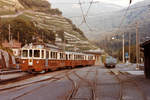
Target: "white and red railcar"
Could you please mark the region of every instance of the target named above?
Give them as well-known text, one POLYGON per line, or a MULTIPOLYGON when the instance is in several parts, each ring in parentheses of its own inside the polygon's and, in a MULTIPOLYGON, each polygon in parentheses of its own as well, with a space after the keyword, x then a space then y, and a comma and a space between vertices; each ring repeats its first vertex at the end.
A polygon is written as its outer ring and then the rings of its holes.
POLYGON ((20 62, 21 70, 24 71, 33 71, 38 72, 51 70, 55 70, 59 68, 64 68, 68 67, 69 68, 73 68, 79 66, 87 66, 94 65, 95 63, 95 59, 94 55, 90 54, 79 53, 73 52, 62 52, 61 50, 51 49, 53 48, 48 48, 43 45, 38 45, 34 46, 26 47, 22 48, 21 53, 21 57, 20 62))

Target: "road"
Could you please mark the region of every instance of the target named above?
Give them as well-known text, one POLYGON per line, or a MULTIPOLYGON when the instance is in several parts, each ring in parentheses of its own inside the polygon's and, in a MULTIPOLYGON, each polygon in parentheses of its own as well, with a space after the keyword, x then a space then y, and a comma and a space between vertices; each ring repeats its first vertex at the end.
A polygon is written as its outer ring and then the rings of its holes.
POLYGON ((111 69, 107 69, 102 66, 90 66, 92 67, 77 68, 75 69, 58 71, 49 73, 30 79, 14 83, 5 85, 0 87, 0 100, 150 100, 150 80, 145 79, 143 75, 130 74, 120 68, 111 69), (42 78, 41 77, 45 80, 38 80, 42 78), (27 82, 27 84, 23 84, 23 83, 27 82))

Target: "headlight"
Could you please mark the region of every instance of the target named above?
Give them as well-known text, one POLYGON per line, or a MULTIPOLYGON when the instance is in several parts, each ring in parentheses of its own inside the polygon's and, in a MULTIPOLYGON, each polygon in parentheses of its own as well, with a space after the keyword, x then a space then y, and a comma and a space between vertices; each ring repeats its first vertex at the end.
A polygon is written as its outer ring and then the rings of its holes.
POLYGON ((24 63, 25 63, 24 59, 23 62, 24 63))
POLYGON ((40 61, 35 62, 38 64, 39 62, 40 61))

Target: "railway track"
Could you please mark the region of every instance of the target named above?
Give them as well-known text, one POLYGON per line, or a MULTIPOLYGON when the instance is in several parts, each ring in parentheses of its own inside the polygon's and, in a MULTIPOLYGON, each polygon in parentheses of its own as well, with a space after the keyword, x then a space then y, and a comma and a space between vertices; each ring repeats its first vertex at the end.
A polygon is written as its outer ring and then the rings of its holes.
MULTIPOLYGON (((32 85, 33 85, 40 82, 49 81, 51 82, 49 82, 44 84, 40 85, 37 87, 31 90, 20 95, 13 98, 12 100, 17 100, 22 97, 31 93, 39 89, 47 86, 51 83, 62 79, 65 77, 62 77, 65 76, 67 72, 67 74, 72 73, 68 70, 64 71, 66 72, 61 73, 61 75, 59 74, 56 75, 49 79, 35 82, 28 84, 26 84, 20 87, 23 87, 18 89, 12 90, 15 91, 20 90, 32 85), (61 77, 59 78, 56 77, 61 76, 62 75, 64 75, 61 77), (51 80, 52 81, 50 81, 50 80, 51 80)), ((12 91, 11 90, 11 92, 12 92, 12 91)))
POLYGON ((143 87, 140 87, 137 81, 132 78, 133 77, 127 76, 129 75, 120 71, 121 75, 123 75, 129 79, 129 83, 130 82, 135 85, 133 86, 136 86, 137 90, 142 94, 143 100, 147 100, 147 97, 144 92, 142 88, 143 87))
POLYGON ((129 83, 133 85, 136 89, 139 94, 141 94, 141 96, 142 100, 147 100, 147 98, 144 92, 140 86, 138 85, 138 81, 137 83, 135 79, 134 81, 134 79, 130 77, 126 74, 120 71, 117 72, 117 73, 112 70, 109 71, 116 77, 116 78, 119 82, 121 88, 120 89, 120 96, 119 100, 124 100, 124 95, 123 91, 124 87, 123 89, 124 84, 129 83), (126 80, 124 79, 126 76, 126 80))
POLYGON ((68 74, 66 74, 67 79, 70 81, 71 81, 73 87, 71 91, 69 93, 71 94, 68 95, 66 100, 72 100, 72 99, 76 94, 79 88, 79 87, 76 82, 72 79, 70 78, 68 74))
POLYGON ((96 99, 95 90, 96 84, 94 81, 95 84, 94 84, 85 78, 89 76, 88 75, 91 71, 91 69, 89 69, 86 74, 86 75, 82 77, 75 72, 77 71, 73 71, 73 73, 76 77, 80 79, 80 81, 78 83, 69 77, 69 75, 67 75, 68 80, 70 80, 72 82, 73 88, 70 93, 71 94, 67 96, 66 100, 83 99, 81 100, 96 100, 95 97, 96 99), (84 82, 87 84, 88 84, 89 88, 89 90, 91 93, 91 97, 89 98, 77 98, 76 95, 78 91, 81 86, 81 83, 84 82))
MULTIPOLYGON (((0 81, 0 85, 6 85, 7 84, 16 82, 27 79, 37 76, 37 74, 27 74, 29 73, 25 74, 25 75, 12 78, 1 80, 0 81)), ((7 75, 13 75, 11 74, 4 74, 7 75)))
POLYGON ((7 75, 17 73, 21 73, 23 71, 19 70, 6 71, 1 70, 0 73, 0 75, 7 75))
MULTIPOLYGON (((65 71, 60 74, 60 73, 57 74, 49 78, 47 78, 35 81, 22 84, 16 85, 11 87, 11 86, 6 88, 2 88, 1 87, 0 92, 12 89, 16 88, 20 88, 22 89, 26 87, 26 86, 31 85, 42 82, 51 80, 56 81, 61 79, 62 78, 64 77, 60 75, 62 75, 66 73, 70 72, 70 70, 65 70, 65 71), (62 77, 57 77, 60 76, 62 77), (21 88, 22 86, 23 88, 21 88)), ((10 80, 8 80, 0 85, 9 85, 9 83, 12 83, 24 81, 24 80, 32 78, 36 76, 38 77, 39 76, 48 74, 50 73, 47 73, 43 74, 27 74, 27 76, 25 76, 18 78, 10 80)))
POLYGON ((114 75, 116 79, 119 83, 120 87, 119 98, 119 100, 123 100, 123 84, 122 80, 118 77, 118 73, 113 72, 115 71, 109 70, 110 71, 112 75, 114 75))

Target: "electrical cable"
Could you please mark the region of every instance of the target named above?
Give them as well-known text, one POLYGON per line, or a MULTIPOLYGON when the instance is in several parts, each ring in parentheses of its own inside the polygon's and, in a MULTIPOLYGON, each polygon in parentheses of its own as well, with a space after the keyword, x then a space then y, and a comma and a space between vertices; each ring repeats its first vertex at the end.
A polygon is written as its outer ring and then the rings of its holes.
POLYGON ((83 19, 80 25, 79 24, 79 28, 83 23, 85 23, 89 30, 92 31, 92 29, 87 23, 86 18, 84 14, 84 11, 83 10, 81 1, 79 0, 79 3, 82 15, 83 19))
POLYGON ((84 13, 82 6, 82 2, 81 4, 80 0, 79 1, 80 8, 82 13, 83 19, 80 25, 79 24, 79 28, 83 23, 85 23, 89 30, 92 31, 94 31, 92 29, 88 24, 86 18, 87 17, 91 7, 94 1, 95 0, 93 0, 90 2, 90 6, 89 6, 87 11, 85 15, 84 14, 84 13))
MULTIPOLYGON (((128 8, 128 11, 138 9, 145 7, 150 7, 150 4, 148 5, 137 7, 135 7, 131 8, 131 6, 129 10, 128 8)), ((102 13, 98 13, 98 14, 87 16, 89 17, 93 17, 102 16, 102 13)), ((81 16, 71 16, 67 18, 71 18, 72 20, 72 18, 83 17, 81 16)))

